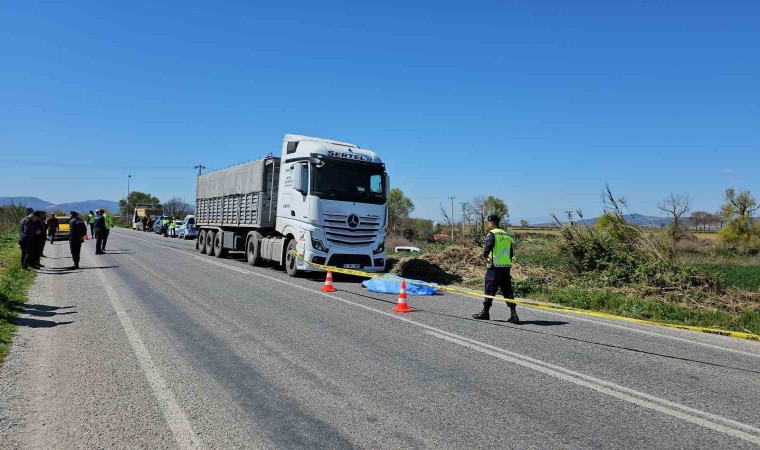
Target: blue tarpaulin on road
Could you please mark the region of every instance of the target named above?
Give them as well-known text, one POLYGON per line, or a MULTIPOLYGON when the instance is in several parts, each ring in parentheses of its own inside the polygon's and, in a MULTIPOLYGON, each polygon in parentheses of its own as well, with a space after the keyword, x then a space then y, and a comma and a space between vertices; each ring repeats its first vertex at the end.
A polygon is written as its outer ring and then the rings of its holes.
MULTIPOLYGON (((402 278, 395 275, 388 274, 383 277, 398 279, 395 281, 390 280, 373 278, 365 281, 362 284, 368 291, 378 293, 395 294, 399 294, 402 278)), ((416 280, 407 279, 406 290, 407 294, 411 296, 436 295, 438 291, 431 282, 432 286, 428 286, 415 284, 410 284, 409 281, 420 281, 416 280)))

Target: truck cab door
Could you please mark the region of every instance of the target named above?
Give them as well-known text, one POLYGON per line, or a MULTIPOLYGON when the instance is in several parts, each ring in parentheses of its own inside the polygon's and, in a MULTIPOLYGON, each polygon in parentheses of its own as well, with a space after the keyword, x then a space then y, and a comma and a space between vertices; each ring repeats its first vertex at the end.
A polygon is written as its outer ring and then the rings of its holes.
POLYGON ((290 211, 285 211, 289 217, 299 221, 308 221, 308 198, 310 186, 309 173, 309 166, 308 162, 295 162, 293 165, 293 180, 290 207, 290 211))

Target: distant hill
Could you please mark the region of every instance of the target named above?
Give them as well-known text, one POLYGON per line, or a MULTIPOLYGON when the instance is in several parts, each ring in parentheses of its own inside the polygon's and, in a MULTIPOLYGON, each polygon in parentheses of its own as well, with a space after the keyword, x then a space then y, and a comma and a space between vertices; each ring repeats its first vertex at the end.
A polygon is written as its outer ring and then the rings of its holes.
POLYGON ((85 200, 87 201, 63 203, 46 208, 47 211, 53 211, 57 209, 67 213, 72 210, 80 212, 87 212, 91 210, 94 211, 98 209, 103 208, 109 211, 113 214, 119 214, 119 207, 118 202, 107 200, 85 200))
MULTIPOLYGON (((646 216, 639 214, 632 214, 628 215, 624 215, 624 219, 630 224, 646 228, 660 228, 669 224, 672 222, 672 218, 651 216, 646 216)), ((577 220, 573 223, 579 224, 583 224, 591 226, 595 225, 599 218, 598 216, 597 218, 585 219, 581 221, 577 220)), ((542 224, 537 224, 532 226, 551 226, 556 225, 553 223, 546 223, 542 224)), ((564 224, 566 218, 560 218, 564 224)))
POLYGON ((119 210, 118 202, 107 200, 89 200, 77 202, 71 202, 56 204, 51 203, 35 197, 0 197, 0 206, 11 204, 20 204, 38 210, 42 210, 50 212, 57 210, 67 213, 73 210, 80 212, 85 212, 102 208, 109 210, 112 214, 118 214, 119 210))
POLYGON ((0 206, 4 206, 12 204, 19 205, 23 205, 32 208, 36 210, 43 210, 54 205, 49 202, 45 201, 36 197, 0 197, 0 206))

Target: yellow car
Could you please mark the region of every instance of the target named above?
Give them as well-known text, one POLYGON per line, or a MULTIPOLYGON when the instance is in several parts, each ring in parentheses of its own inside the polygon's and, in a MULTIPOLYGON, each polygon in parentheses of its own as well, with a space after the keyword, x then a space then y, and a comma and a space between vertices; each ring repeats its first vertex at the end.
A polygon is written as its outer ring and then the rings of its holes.
POLYGON ((56 232, 54 239, 64 239, 68 240, 70 233, 70 224, 71 216, 55 216, 58 220, 59 224, 58 230, 56 232))

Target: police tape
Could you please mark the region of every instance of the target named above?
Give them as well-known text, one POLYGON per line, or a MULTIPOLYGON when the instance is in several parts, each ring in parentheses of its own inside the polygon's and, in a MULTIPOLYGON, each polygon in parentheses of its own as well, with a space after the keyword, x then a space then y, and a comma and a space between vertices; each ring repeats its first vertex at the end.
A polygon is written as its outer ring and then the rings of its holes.
MULTIPOLYGON (((502 301, 506 303, 512 303, 526 307, 547 310, 567 312, 576 314, 643 324, 686 330, 747 340, 760 342, 760 335, 749 333, 669 323, 633 318, 607 313, 564 306, 524 299, 508 299, 501 297, 487 295, 470 290, 451 286, 446 286, 414 280, 406 280, 406 283, 431 287, 436 289, 479 299, 489 298, 498 301, 502 301)), ((398 282, 399 279, 358 270, 334 267, 307 261, 304 256, 296 251, 295 255, 306 264, 322 270, 368 278, 372 278, 398 282)))

